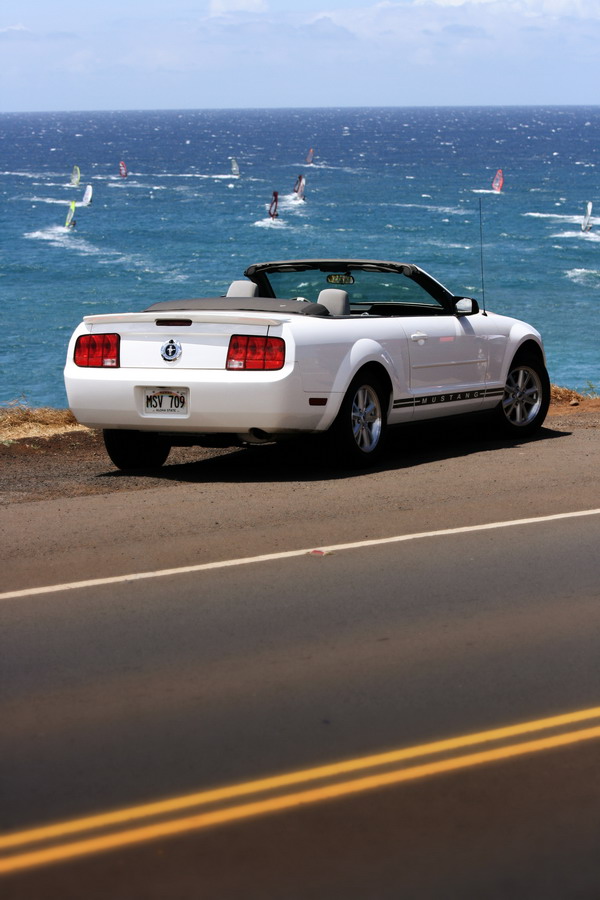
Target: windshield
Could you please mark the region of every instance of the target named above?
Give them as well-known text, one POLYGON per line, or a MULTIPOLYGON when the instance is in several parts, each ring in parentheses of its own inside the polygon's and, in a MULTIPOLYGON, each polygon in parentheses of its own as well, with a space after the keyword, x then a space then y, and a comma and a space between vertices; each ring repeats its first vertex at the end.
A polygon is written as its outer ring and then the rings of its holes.
POLYGON ((394 303, 440 307, 442 302, 430 293, 433 285, 437 290, 437 294, 444 290, 435 282, 423 286, 414 279, 414 272, 411 278, 401 271, 384 271, 346 266, 333 270, 329 265, 322 270, 318 268, 312 268, 296 271, 284 266, 278 269, 275 263, 272 268, 259 270, 251 276, 258 284, 261 295, 272 295, 279 298, 292 298, 301 297, 316 303, 321 290, 336 288, 347 292, 351 306, 355 309, 365 305, 394 303))

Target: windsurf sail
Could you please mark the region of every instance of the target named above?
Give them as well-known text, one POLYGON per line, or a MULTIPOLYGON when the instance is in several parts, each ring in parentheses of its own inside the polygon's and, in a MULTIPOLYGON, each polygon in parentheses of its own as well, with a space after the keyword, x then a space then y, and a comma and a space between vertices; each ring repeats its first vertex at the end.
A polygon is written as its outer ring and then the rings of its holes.
POLYGON ((493 179, 492 184, 492 189, 496 192, 501 192, 504 182, 504 178, 502 169, 498 169, 493 179))
POLYGON ((79 167, 75 165, 72 171, 70 181, 71 185, 75 186, 79 185, 81 175, 79 167))
POLYGON ((294 188, 294 192, 298 200, 304 200, 305 181, 305 177, 301 174, 299 174, 296 181, 294 188))
POLYGON ((67 214, 65 222, 65 228, 74 227, 75 223, 74 221, 74 217, 76 206, 75 201, 71 201, 67 214))
POLYGON ((231 172, 232 176, 236 177, 240 175, 240 171, 239 166, 236 159, 232 157, 231 160, 231 172))
POLYGON ((590 231, 592 226, 591 223, 592 206, 592 202, 588 202, 586 206, 586 210, 582 221, 581 226, 582 231, 586 232, 590 231))
POLYGON ((93 189, 92 185, 88 184, 85 189, 82 202, 86 206, 92 204, 93 189))
POLYGON ((310 148, 308 152, 305 160, 307 164, 312 164, 314 156, 314 152, 313 148, 310 148))
POLYGON ((124 178, 128 176, 128 171, 126 163, 124 161, 120 161, 119 166, 119 173, 122 178, 124 178))
POLYGON ((269 209, 269 216, 274 219, 274 218, 278 217, 278 192, 274 190, 271 203, 269 209))

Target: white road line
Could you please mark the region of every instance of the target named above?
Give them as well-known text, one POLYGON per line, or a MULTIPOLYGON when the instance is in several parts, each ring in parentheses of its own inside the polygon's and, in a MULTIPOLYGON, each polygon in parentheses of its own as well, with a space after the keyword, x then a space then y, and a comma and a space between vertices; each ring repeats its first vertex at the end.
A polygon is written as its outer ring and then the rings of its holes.
POLYGON ((6 600, 121 583, 201 572, 271 561, 283 560, 315 553, 329 554, 335 552, 365 548, 422 539, 478 532, 503 528, 537 524, 596 515, 600 515, 600 509, 587 510, 505 521, 394 536, 390 537, 316 547, 206 563, 188 566, 115 576, 25 589, 0 593, 0 600, 6 600))

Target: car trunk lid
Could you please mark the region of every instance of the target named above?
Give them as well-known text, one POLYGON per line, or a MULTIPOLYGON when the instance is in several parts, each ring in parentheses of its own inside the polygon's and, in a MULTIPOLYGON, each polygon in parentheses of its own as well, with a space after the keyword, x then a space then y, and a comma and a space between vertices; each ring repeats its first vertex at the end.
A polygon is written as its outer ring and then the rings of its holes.
POLYGON ((83 321, 91 333, 116 332, 120 335, 120 368, 163 368, 170 371, 182 369, 225 369, 229 344, 232 334, 256 336, 279 335, 287 317, 241 312, 173 312, 169 311, 86 316, 83 321))

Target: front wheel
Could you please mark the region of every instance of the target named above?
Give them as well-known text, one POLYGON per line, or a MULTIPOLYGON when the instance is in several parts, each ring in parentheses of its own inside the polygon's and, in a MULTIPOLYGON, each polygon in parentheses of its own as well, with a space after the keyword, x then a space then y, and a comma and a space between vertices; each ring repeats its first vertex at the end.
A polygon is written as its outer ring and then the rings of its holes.
POLYGON ((534 355, 524 354, 515 358, 510 366, 505 385, 503 398, 495 409, 497 423, 505 433, 515 436, 528 436, 540 428, 546 416, 550 401, 550 382, 544 363, 534 355))
POLYGON ((368 374, 362 376, 359 374, 352 382, 344 398, 337 417, 330 430, 332 450, 348 462, 360 465, 369 465, 375 463, 382 453, 387 429, 386 412, 387 394, 378 378, 368 374))
POLYGON ((103 434, 106 451, 114 465, 118 468, 124 470, 160 467, 166 460, 172 447, 165 437, 152 433, 128 430, 104 429, 103 434))

